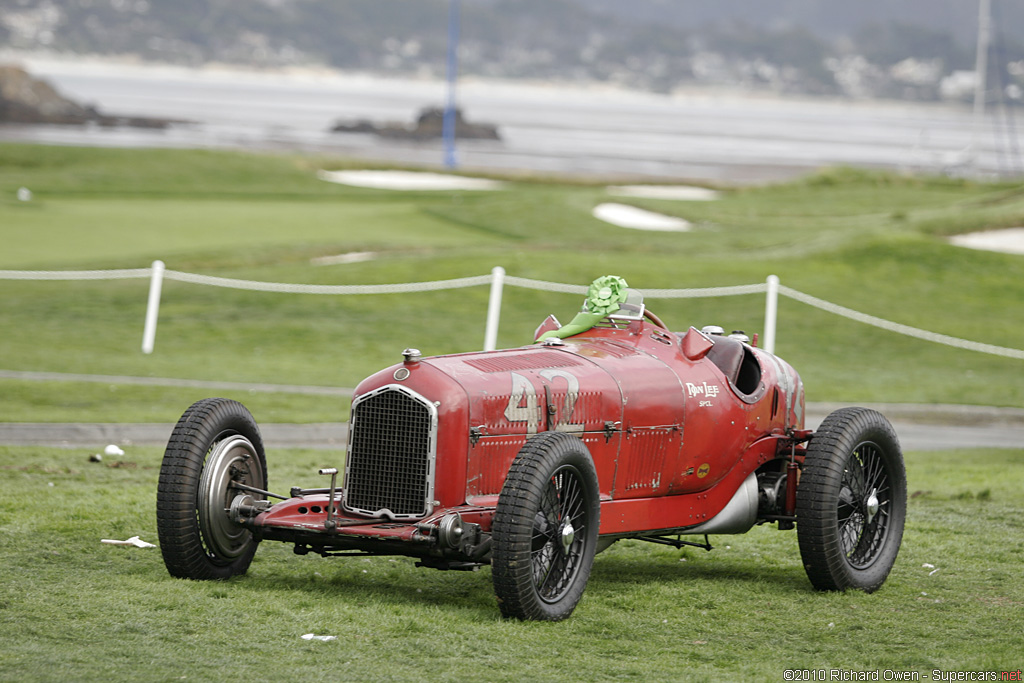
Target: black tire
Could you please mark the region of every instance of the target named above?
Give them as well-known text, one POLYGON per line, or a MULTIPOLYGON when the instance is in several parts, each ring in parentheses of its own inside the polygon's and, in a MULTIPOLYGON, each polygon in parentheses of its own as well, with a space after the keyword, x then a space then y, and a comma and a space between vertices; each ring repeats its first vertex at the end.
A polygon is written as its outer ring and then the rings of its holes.
POLYGON ((559 432, 546 432, 532 438, 526 443, 513 462, 498 500, 492 527, 492 577, 502 616, 525 620, 559 621, 570 616, 582 596, 590 574, 597 545, 600 510, 598 478, 588 450, 578 438, 559 432))
POLYGON ((799 547, 807 575, 814 587, 820 590, 845 590, 851 587, 872 593, 884 583, 897 558, 903 534, 906 510, 906 478, 902 454, 896 433, 886 418, 876 411, 863 408, 845 408, 830 414, 810 440, 797 490, 796 511, 799 547))
MULTIPOLYGON (((172 576, 200 580, 218 580, 245 573, 250 565, 258 543, 249 530, 231 521, 227 511, 236 495, 243 492, 231 486, 234 481, 266 491, 267 475, 263 443, 257 425, 248 410, 241 403, 221 398, 211 398, 196 402, 182 416, 173 430, 162 461, 157 492, 157 521, 160 546, 166 567, 172 576)), ((264 496, 251 494, 257 501, 264 496)))

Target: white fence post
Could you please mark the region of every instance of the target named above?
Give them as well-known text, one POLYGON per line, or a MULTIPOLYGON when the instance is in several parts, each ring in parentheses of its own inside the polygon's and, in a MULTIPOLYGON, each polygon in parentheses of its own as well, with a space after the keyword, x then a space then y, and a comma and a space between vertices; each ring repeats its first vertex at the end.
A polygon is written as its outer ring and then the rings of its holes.
POLYGON ((484 351, 491 351, 496 349, 497 336, 499 324, 505 271, 503 267, 497 266, 492 269, 492 277, 485 334, 484 351))
POLYGON ((778 295, 780 280, 776 275, 772 274, 767 277, 767 288, 764 330, 764 341, 761 347, 770 353, 774 354, 775 350, 778 295))
POLYGON ((156 330, 161 296, 162 284, 165 268, 164 262, 157 260, 152 263, 151 279, 143 337, 142 350, 143 354, 151 354, 154 348, 156 330))

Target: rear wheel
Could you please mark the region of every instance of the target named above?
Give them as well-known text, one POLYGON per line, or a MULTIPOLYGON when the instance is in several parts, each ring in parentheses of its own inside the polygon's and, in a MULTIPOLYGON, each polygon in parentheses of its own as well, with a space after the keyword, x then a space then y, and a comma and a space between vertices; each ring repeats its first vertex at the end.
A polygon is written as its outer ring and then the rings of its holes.
POLYGON ((499 498, 492 528, 492 573, 495 590, 503 616, 521 619, 557 621, 569 617, 582 596, 588 580, 597 546, 600 506, 596 471, 588 451, 578 438, 559 432, 546 432, 529 440, 513 462, 499 498))
MULTIPOLYGON (((161 551, 168 570, 175 577, 204 580, 223 579, 246 572, 258 545, 250 531, 230 520, 228 511, 234 498, 243 492, 236 483, 265 490, 267 480, 264 448, 257 425, 248 410, 241 403, 221 398, 210 398, 195 403, 184 413, 172 432, 162 461, 157 494, 157 521, 161 551)), ((262 499, 263 495, 250 493, 255 499, 262 499)))
POLYGON ((897 436, 887 419, 877 412, 862 408, 847 408, 829 414, 809 443, 797 493, 796 517, 801 555, 809 580, 818 590, 843 590, 854 587, 871 593, 883 584, 895 562, 902 539, 906 507, 906 480, 903 460, 897 436))

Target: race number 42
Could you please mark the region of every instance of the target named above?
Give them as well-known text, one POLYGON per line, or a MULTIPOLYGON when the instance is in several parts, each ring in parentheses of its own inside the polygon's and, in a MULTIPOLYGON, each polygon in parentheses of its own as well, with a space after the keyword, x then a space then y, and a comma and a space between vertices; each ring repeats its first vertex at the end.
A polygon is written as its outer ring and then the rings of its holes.
POLYGON ((581 432, 585 429, 583 424, 572 422, 572 416, 579 397, 579 379, 574 375, 563 370, 549 368, 540 371, 539 375, 544 383, 545 407, 543 412, 540 408, 537 388, 529 378, 514 372, 510 373, 511 377, 512 387, 508 403, 504 413, 505 419, 511 423, 526 423, 528 434, 536 434, 546 413, 552 418, 547 422, 555 431, 572 432, 581 432), (552 388, 559 380, 567 383, 564 398, 559 405, 555 405, 552 388))

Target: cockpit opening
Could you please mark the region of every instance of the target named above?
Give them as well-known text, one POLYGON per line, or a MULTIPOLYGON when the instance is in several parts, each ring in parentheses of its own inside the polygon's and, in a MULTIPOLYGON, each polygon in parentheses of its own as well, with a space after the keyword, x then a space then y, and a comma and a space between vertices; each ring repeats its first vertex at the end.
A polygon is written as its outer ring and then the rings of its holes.
POLYGON ((744 396, 750 396, 756 393, 761 384, 761 367, 752 350, 745 344, 735 339, 729 337, 713 335, 714 346, 707 352, 707 358, 722 370, 732 387, 740 394, 744 396))

